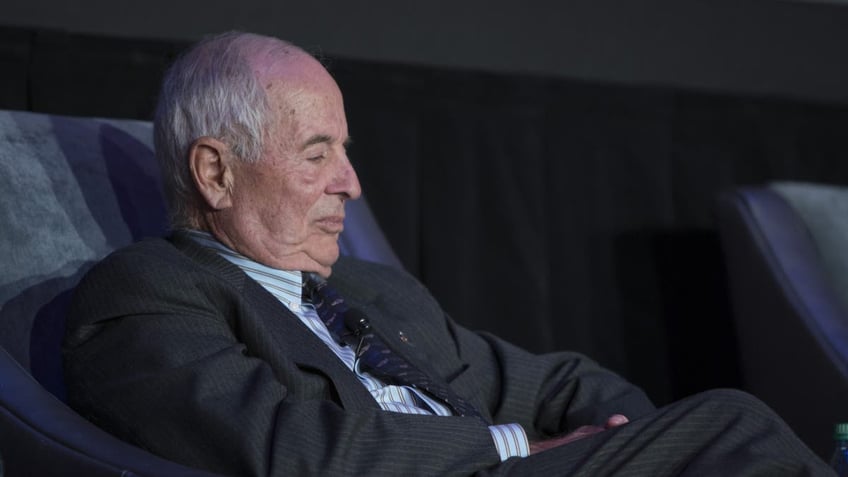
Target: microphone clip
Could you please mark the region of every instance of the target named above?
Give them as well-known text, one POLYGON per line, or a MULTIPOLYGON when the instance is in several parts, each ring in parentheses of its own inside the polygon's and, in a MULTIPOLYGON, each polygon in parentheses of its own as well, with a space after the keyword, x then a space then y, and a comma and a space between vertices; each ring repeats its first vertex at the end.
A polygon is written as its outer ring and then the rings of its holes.
POLYGON ((348 336, 352 335, 359 338, 355 351, 355 355, 357 359, 360 357, 365 335, 369 333, 371 329, 370 323, 366 316, 357 310, 349 310, 345 317, 345 323, 351 331, 348 336))

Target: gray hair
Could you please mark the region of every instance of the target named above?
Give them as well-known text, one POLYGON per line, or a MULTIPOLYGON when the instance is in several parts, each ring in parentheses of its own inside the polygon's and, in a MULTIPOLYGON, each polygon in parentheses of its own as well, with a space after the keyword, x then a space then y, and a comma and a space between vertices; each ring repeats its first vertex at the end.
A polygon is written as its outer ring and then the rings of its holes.
POLYGON ((192 181, 188 160, 189 149, 194 141, 203 136, 213 137, 227 144, 239 161, 254 162, 261 159, 263 147, 263 140, 270 121, 270 106, 265 90, 253 70, 251 59, 259 56, 290 52, 298 48, 275 38, 240 32, 229 32, 202 40, 178 58, 165 75, 154 117, 154 140, 156 155, 162 170, 165 194, 169 204, 171 226, 176 227, 196 226, 198 197, 192 181))

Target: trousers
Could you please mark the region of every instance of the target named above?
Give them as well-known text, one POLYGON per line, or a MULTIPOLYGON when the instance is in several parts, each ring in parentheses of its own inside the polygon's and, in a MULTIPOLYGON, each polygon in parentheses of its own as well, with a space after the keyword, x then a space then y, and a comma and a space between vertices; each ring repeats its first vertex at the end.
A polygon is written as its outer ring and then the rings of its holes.
POLYGON ((792 476, 832 476, 834 472, 795 436, 786 424, 766 405, 751 395, 738 390, 712 390, 683 399, 624 425, 521 459, 510 459, 497 467, 479 475, 564 476, 792 476))

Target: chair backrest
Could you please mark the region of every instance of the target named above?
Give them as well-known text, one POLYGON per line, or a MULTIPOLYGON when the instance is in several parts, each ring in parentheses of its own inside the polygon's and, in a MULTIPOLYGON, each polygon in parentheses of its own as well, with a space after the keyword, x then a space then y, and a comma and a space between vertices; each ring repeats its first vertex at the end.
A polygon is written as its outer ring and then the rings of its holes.
POLYGON ((804 183, 776 183, 767 186, 745 187, 723 193, 718 200, 718 221, 728 273, 745 388, 772 406, 815 451, 824 456, 832 449, 832 424, 848 420, 848 297, 848 188, 804 183))
MULTIPOLYGON (((67 465, 76 462, 83 467, 65 467, 64 475, 114 475, 121 470, 152 475, 183 475, 185 468, 165 469, 168 463, 105 435, 63 405, 64 391, 60 350, 64 329, 66 308, 73 288, 90 266, 115 249, 147 236, 161 236, 167 233, 167 217, 159 170, 152 151, 152 128, 149 122, 126 120, 69 117, 14 111, 0 111, 0 245, 6 252, 0 256, 0 380, 0 457, 11 476, 16 468, 32 475, 51 475, 26 469, 49 469, 50 455, 67 465), (34 436, 30 441, 9 436, 34 436), (66 424, 63 428, 49 422, 66 424)), ((398 260, 375 221, 364 199, 349 203, 340 247, 343 254, 400 267, 398 260)))

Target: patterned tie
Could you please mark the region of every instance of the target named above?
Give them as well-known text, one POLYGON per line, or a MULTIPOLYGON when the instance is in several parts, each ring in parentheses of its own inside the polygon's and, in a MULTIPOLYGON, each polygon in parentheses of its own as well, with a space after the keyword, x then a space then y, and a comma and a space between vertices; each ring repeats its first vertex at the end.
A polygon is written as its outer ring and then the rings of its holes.
POLYGON ((369 331, 367 320, 358 322, 358 330, 351 330, 345 325, 344 315, 350 312, 344 301, 338 293, 328 285, 324 279, 314 273, 303 273, 305 296, 309 297, 317 312, 331 333, 340 338, 356 350, 356 354, 362 365, 368 368, 376 376, 394 381, 399 384, 421 389, 440 399, 458 415, 476 417, 486 422, 473 405, 457 395, 443 382, 431 380, 428 376, 399 355, 391 351, 387 345, 375 334, 369 331))

